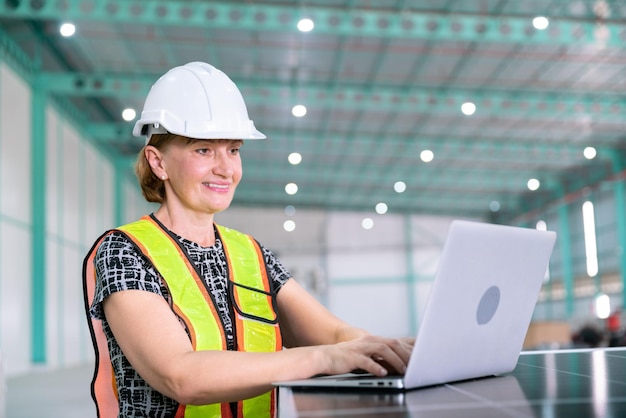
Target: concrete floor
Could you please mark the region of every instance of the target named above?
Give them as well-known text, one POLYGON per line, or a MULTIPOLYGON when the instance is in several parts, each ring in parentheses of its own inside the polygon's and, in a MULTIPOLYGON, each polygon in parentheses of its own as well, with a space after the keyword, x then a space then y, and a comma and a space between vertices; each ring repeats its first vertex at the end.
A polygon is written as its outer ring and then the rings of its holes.
MULTIPOLYGON (((93 365, 89 364, 84 366, 68 368, 60 370, 35 372, 31 374, 7 379, 7 395, 6 418, 87 418, 96 416, 95 409, 90 393, 90 384, 93 372, 93 365)), ((4 418, 1 410, 0 418, 4 418)))

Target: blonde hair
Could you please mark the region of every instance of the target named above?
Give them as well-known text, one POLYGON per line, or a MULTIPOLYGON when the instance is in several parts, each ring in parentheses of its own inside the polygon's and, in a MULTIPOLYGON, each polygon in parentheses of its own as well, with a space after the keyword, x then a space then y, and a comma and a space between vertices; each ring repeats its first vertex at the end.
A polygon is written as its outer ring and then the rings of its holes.
POLYGON ((146 146, 150 145, 163 152, 175 139, 179 138, 177 134, 166 133, 164 134, 153 134, 147 144, 142 148, 137 157, 135 168, 135 173, 137 177, 144 197, 148 202, 161 203, 165 202, 165 189, 164 182, 154 174, 145 156, 145 150, 146 146))

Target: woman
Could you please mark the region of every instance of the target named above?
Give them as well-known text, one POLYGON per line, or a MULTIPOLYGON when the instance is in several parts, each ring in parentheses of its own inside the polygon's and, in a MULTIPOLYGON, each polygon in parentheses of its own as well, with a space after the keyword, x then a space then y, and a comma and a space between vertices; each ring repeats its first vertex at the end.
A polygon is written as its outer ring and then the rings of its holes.
POLYGON ((161 204, 155 213, 106 233, 94 244, 84 263, 86 305, 98 360, 92 390, 99 416, 270 417, 276 415, 276 397, 271 382, 310 377, 317 374, 336 374, 360 369, 378 375, 405 371, 413 341, 372 336, 336 318, 293 280, 271 251, 246 235, 214 224, 214 214, 228 208, 243 174, 239 152, 244 140, 265 138, 250 121, 240 91, 226 75, 208 64, 196 62, 172 69, 153 85, 133 133, 148 138, 138 157, 136 170, 145 199, 161 204))

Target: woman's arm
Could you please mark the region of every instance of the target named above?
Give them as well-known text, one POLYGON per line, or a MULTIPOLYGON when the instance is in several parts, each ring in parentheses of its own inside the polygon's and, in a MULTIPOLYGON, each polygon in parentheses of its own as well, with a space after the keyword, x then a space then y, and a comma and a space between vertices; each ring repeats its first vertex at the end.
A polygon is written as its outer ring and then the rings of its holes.
POLYGON ((408 353, 397 347, 397 340, 374 337, 348 326, 306 299, 299 309, 292 304, 296 302, 295 296, 305 297, 291 284, 287 284, 279 293, 279 304, 282 314, 292 313, 287 331, 301 342, 324 345, 301 347, 270 353, 256 353, 225 351, 194 351, 185 331, 165 300, 158 295, 140 290, 130 290, 113 293, 103 301, 104 312, 110 327, 122 350, 132 365, 142 377, 159 392, 184 404, 202 404, 240 400, 266 392, 272 388, 271 382, 305 378, 321 373, 328 374, 343 373, 358 369, 381 375, 388 373, 380 363, 390 364, 395 370, 402 370, 408 359, 408 353), (355 336, 359 338, 337 344, 332 343, 355 336), (314 331, 315 323, 320 325, 319 335, 314 331), (299 331, 293 332, 294 326, 303 328, 299 331), (317 322, 314 317, 322 315, 317 322), (310 319, 305 321, 308 312, 310 319))

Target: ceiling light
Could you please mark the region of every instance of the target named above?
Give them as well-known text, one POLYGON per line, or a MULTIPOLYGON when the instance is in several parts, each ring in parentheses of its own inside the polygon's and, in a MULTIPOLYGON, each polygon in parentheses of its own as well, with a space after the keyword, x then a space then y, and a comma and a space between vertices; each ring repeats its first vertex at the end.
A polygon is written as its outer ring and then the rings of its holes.
POLYGON ((285 207, 284 211, 287 216, 293 216, 296 212, 295 206, 289 205, 285 207))
POLYGON ((292 220, 287 220, 283 223, 283 227, 285 231, 290 232, 294 231, 296 227, 296 225, 294 221, 292 220))
POLYGON ((369 218, 364 218, 361 223, 362 228, 368 230, 373 228, 374 224, 374 223, 373 219, 369 218))
POLYGON ((307 112, 307 108, 303 105, 295 105, 292 109, 292 115, 296 117, 301 117, 305 116, 307 112))
POLYGON ((385 214, 388 210, 388 205, 383 202, 379 202, 381 203, 377 203, 375 207, 375 211, 379 214, 385 214))
POLYGON ((610 297, 605 294, 601 293, 595 296, 594 303, 594 310, 597 318, 602 319, 606 319, 610 316, 611 310, 610 297))
POLYGON ((538 16, 534 18, 532 22, 534 27, 539 30, 545 30, 549 25, 549 21, 546 17, 542 16, 538 16))
POLYGON ((462 104, 461 109, 462 113, 465 115, 470 116, 474 114, 476 110, 476 106, 474 103, 470 102, 466 102, 462 104))
POLYGON ((298 192, 298 188, 297 184, 293 183, 288 183, 285 187, 285 192, 290 195, 293 195, 297 193, 298 192))
POLYGON ((122 111, 122 118, 126 121, 130 121, 134 120, 136 116, 136 112, 134 109, 130 108, 127 108, 122 111))
POLYGON ((528 189, 532 191, 533 191, 537 190, 540 186, 540 182, 538 179, 532 178, 528 180, 527 185, 528 189))
POLYGON ((420 157, 422 161, 427 163, 432 161, 434 157, 434 153, 430 150, 424 150, 420 153, 420 157))
POLYGON ((302 160, 302 155, 296 152, 294 152, 289 154, 288 159, 289 163, 293 165, 298 165, 302 160))
POLYGON ((302 18, 297 24, 297 28, 302 32, 310 32, 314 27, 314 23, 311 19, 307 18, 302 18))
POLYGON ((70 37, 74 35, 76 30, 76 28, 74 24, 70 23, 63 23, 60 27, 59 29, 60 33, 63 37, 70 37))
POLYGON ((598 266, 597 245, 595 221, 594 206, 591 201, 585 201, 582 206, 584 240, 585 246, 586 263, 587 273, 589 277, 595 277, 598 273, 598 266))
POLYGON ((398 181, 394 183, 394 190, 398 193, 403 193, 406 189, 406 183, 402 181, 398 181))
POLYGON ((585 158, 590 160, 595 158, 597 154, 597 150, 593 147, 589 146, 584 149, 583 154, 585 158))

